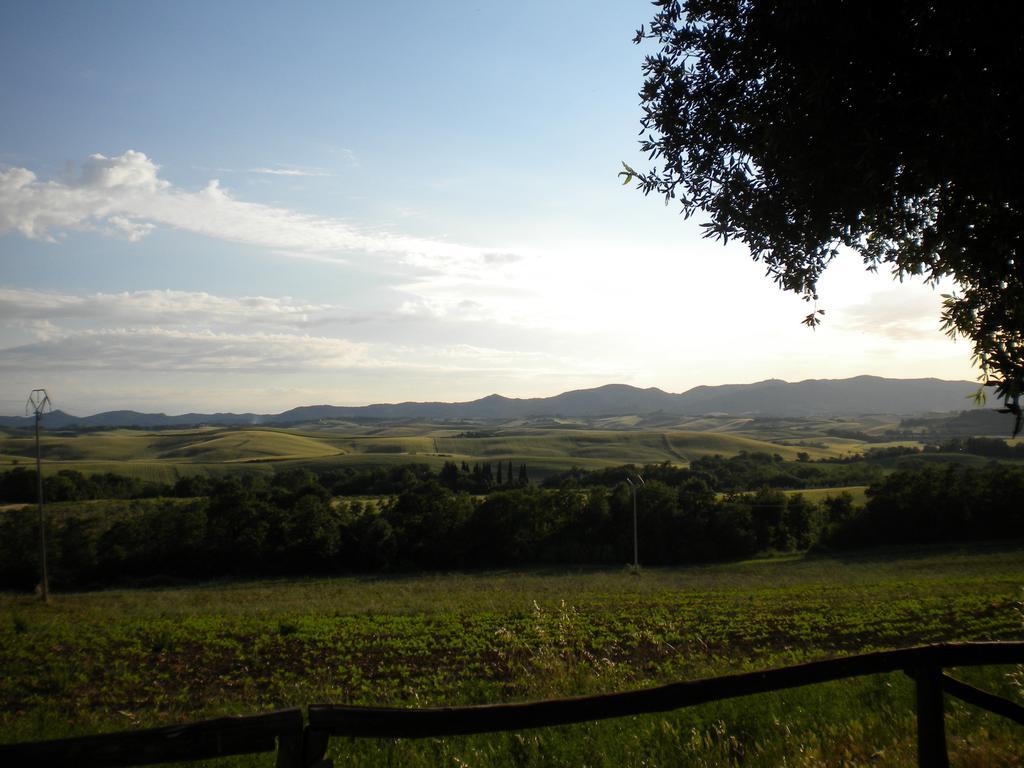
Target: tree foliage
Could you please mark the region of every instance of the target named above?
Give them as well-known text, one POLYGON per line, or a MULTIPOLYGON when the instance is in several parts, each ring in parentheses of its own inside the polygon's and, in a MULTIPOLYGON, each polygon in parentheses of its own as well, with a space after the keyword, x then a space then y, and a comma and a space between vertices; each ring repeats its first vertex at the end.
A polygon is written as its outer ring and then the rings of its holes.
MULTIPOLYGON (((1024 197, 1017 164, 1024 146, 1024 32, 1024 5, 1016 3, 832 2, 777 3, 759 0, 656 0, 656 18, 634 38, 659 47, 644 63, 642 148, 657 165, 644 174, 625 167, 625 184, 636 178, 642 191, 678 200, 686 217, 704 210, 707 237, 742 240, 780 286, 815 302, 819 277, 843 245, 859 253, 869 270, 887 266, 900 279, 918 274, 931 283, 951 277, 958 288, 945 298, 941 319, 946 333, 970 338, 983 381, 992 385, 1021 425, 1020 397, 1024 388, 1024 197)), ((804 322, 816 326, 822 311, 815 306, 804 322)))
MULTIPOLYGON (((652 464, 566 474, 556 488, 525 485, 475 495, 450 489, 433 477, 415 480, 397 494, 369 500, 333 497, 314 472, 288 468, 269 477, 254 475, 211 479, 203 497, 65 504, 48 522, 47 554, 56 587, 80 589, 122 583, 154 585, 184 579, 508 567, 583 564, 621 565, 633 559, 633 491, 623 478, 641 473, 647 483, 635 490, 640 562, 660 566, 748 557, 762 550, 780 551, 988 539, 1017 539, 1024 535, 1024 467, 996 463, 980 468, 925 465, 900 469, 871 483, 866 508, 855 506, 852 495, 840 489, 821 503, 764 484, 761 469, 784 464, 770 456, 731 458, 737 464, 707 463, 699 470, 652 464), (746 476, 746 492, 717 492, 746 476)), ((39 576, 36 558, 37 509, 29 504, 0 514, 0 588, 31 588, 39 576)))

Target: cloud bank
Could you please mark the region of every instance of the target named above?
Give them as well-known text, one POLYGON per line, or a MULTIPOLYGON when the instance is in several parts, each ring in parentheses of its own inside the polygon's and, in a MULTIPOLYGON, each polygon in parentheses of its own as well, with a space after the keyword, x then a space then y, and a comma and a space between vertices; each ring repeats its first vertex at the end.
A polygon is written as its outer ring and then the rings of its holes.
MULTIPOLYGON (((806 310, 797 298, 775 292, 741 253, 726 283, 704 262, 669 249, 596 238, 531 249, 493 242, 481 247, 384 231, 333 216, 313 216, 283 207, 242 201, 213 179, 200 189, 182 189, 161 176, 159 166, 143 153, 131 150, 112 158, 93 154, 74 175, 46 181, 24 167, 0 169, 0 233, 70 245, 77 230, 138 242, 164 227, 292 256, 348 265, 354 287, 345 294, 352 307, 281 296, 220 296, 200 291, 139 290, 76 294, 0 285, 0 368, 9 389, 35 385, 36 371, 75 387, 83 376, 119 392, 140 380, 123 372, 146 374, 147 386, 162 386, 172 374, 182 383, 225 376, 251 382, 273 372, 276 382, 316 380, 325 392, 338 381, 365 381, 358 396, 348 389, 348 399, 379 400, 388 386, 398 399, 470 397, 497 390, 512 393, 508 381, 547 381, 554 392, 571 380, 574 385, 626 381, 672 387, 712 380, 702 370, 737 381, 780 375, 780 360, 808 359, 800 375, 849 375, 867 370, 890 375, 908 368, 907 343, 939 360, 964 358, 935 330, 936 296, 903 286, 896 292, 857 265, 837 277, 827 326, 813 335, 797 324, 806 310), (821 370, 822 361, 840 341, 856 369, 821 370), (785 326, 762 321, 791 312, 785 326), (374 285, 370 299, 358 291, 362 284, 374 285), (881 360, 889 367, 870 367, 859 361, 881 360)), ((267 166, 254 172, 294 177, 309 170, 267 166)))
POLYGON ((0 368, 9 370, 27 367, 42 371, 50 369, 149 371, 260 371, 339 370, 385 366, 387 362, 368 358, 366 346, 341 339, 277 333, 238 334, 156 328, 121 328, 82 331, 31 344, 4 349, 0 368))
POLYGON ((485 346, 437 337, 435 329, 425 329, 422 343, 395 331, 395 323, 410 323, 420 332, 424 316, 406 317, 401 311, 362 315, 338 305, 302 301, 287 297, 224 297, 202 292, 147 290, 113 293, 76 294, 15 288, 0 288, 0 315, 7 321, 0 328, 0 372, 132 371, 139 373, 237 373, 314 374, 403 369, 446 372, 555 370, 560 359, 545 351, 485 346))
POLYGON ((348 313, 336 306, 297 301, 289 297, 272 298, 259 296, 235 298, 212 295, 208 293, 167 290, 150 290, 82 295, 27 289, 0 288, 0 314, 11 320, 41 321, 86 321, 94 323, 166 324, 181 325, 201 324, 214 326, 235 324, 249 326, 302 327, 345 317, 348 313))

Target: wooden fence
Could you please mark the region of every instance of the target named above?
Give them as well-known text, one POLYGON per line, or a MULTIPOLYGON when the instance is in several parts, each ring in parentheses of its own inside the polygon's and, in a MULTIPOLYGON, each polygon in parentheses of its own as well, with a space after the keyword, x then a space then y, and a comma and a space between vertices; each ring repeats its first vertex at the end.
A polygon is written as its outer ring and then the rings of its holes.
POLYGON ((298 708, 245 717, 226 717, 175 726, 50 741, 0 745, 0 766, 128 766, 277 751, 277 768, 326 768, 332 764, 325 758, 330 736, 415 739, 518 730, 669 711, 703 703, 860 676, 903 671, 916 681, 918 764, 929 768, 948 766, 944 724, 944 702, 946 694, 1024 725, 1024 707, 945 675, 943 668, 984 665, 1024 663, 1024 642, 981 642, 932 645, 857 655, 756 672, 683 682, 622 693, 510 704, 444 708, 396 708, 319 705, 309 706, 307 724, 298 708))

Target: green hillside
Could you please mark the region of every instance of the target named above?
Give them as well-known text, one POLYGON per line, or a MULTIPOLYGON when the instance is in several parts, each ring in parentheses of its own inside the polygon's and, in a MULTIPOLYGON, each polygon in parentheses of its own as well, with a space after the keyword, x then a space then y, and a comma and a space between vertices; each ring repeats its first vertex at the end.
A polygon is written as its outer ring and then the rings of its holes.
POLYGON ((163 440, 154 442, 154 447, 159 446, 159 459, 197 461, 216 463, 228 463, 291 459, 304 459, 317 458, 337 453, 337 449, 325 441, 283 431, 255 430, 244 430, 219 432, 209 437, 204 436, 200 439, 163 440))
MULTIPOLYGON (((438 468, 446 461, 464 462, 500 461, 527 464, 533 479, 572 468, 598 469, 611 466, 668 462, 679 467, 707 455, 732 456, 744 451, 775 454, 792 461, 802 452, 815 459, 846 455, 864 450, 871 445, 851 438, 839 438, 780 420, 755 423, 749 419, 696 419, 686 422, 697 429, 679 429, 675 419, 671 428, 630 427, 631 418, 603 420, 598 429, 577 421, 517 421, 497 425, 416 423, 338 424, 282 429, 244 427, 167 430, 116 430, 88 432, 43 432, 41 444, 46 473, 66 468, 88 473, 115 472, 168 483, 183 475, 214 474, 242 471, 272 471, 274 466, 390 466, 415 462, 438 468), (738 432, 741 427, 762 431, 738 432)), ((17 466, 32 466, 36 452, 32 435, 10 430, 0 433, 0 471, 17 466)))

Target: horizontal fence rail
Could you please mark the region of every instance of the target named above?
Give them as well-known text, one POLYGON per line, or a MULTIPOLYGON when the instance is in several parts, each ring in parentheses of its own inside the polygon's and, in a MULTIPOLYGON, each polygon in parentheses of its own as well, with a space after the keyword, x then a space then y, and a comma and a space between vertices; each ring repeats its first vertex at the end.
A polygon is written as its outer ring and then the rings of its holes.
POLYGON ((924 646, 893 651, 884 651, 807 663, 788 667, 670 684, 659 687, 621 693, 523 703, 446 708, 388 708, 335 705, 316 705, 309 707, 309 726, 339 736, 415 738, 461 735, 552 726, 634 715, 662 712, 709 702, 854 677, 924 667, 935 668, 1024 662, 1024 643, 991 642, 924 646))
POLYGON ((965 702, 1007 718, 1019 724, 1024 726, 1024 707, 1014 702, 999 697, 944 674, 939 678, 944 692, 965 702))
POLYGON ((226 717, 177 726, 41 742, 0 745, 0 765, 130 766, 271 751, 277 746, 277 768, 308 768, 331 765, 324 758, 331 736, 417 739, 529 729, 669 711, 704 703, 868 675, 904 671, 915 680, 919 766, 948 767, 944 730, 944 697, 945 693, 1024 725, 1024 707, 943 674, 942 668, 1024 663, 1024 642, 978 642, 941 644, 849 656, 767 670, 682 682, 622 693, 508 704, 413 709, 338 705, 313 705, 308 708, 308 724, 304 729, 302 711, 293 709, 246 717, 226 717))
POLYGON ((222 717, 180 725, 71 738, 0 746, 0 766, 69 766, 95 768, 110 766, 137 766, 168 762, 186 762, 220 757, 277 751, 277 768, 292 768, 301 764, 304 719, 301 709, 287 709, 256 715, 222 717))

